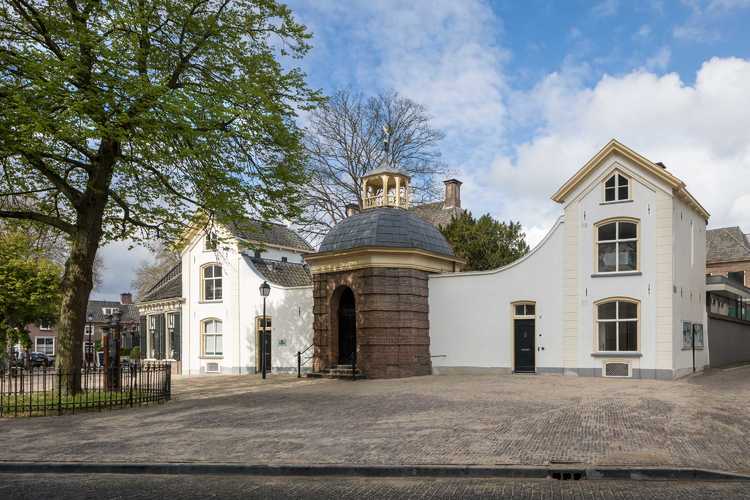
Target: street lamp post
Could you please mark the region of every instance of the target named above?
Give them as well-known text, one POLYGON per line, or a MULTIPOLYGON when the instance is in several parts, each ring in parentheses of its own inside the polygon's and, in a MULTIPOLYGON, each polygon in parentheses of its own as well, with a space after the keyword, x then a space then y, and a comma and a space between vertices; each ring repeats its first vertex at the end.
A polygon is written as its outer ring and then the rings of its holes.
POLYGON ((106 334, 103 338, 103 343, 105 347, 105 374, 108 390, 120 390, 120 355, 121 313, 119 309, 115 309, 112 314, 107 316, 107 325, 104 327, 106 334))
POLYGON ((266 298, 269 296, 271 288, 267 281, 264 281, 259 288, 260 293, 263 299, 263 308, 262 323, 263 327, 261 335, 261 366, 262 378, 265 379, 267 370, 266 361, 266 344, 267 340, 266 335, 267 322, 266 313, 266 298))
POLYGON ((89 313, 87 316, 87 341, 86 348, 85 352, 87 365, 89 368, 93 360, 93 314, 89 313))

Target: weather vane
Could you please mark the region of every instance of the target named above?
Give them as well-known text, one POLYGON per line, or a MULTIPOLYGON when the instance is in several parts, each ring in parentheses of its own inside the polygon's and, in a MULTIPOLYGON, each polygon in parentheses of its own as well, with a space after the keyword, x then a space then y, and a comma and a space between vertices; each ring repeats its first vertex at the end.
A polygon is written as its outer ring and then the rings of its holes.
POLYGON ((387 124, 384 124, 382 128, 384 133, 384 151, 386 155, 386 161, 390 163, 390 137, 391 131, 387 124))

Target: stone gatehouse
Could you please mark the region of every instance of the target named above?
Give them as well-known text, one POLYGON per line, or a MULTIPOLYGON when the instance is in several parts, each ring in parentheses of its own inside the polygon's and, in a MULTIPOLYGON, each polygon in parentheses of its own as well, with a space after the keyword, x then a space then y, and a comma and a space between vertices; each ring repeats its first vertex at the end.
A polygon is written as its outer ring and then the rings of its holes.
POLYGON ((319 372, 355 369, 369 378, 387 378, 431 374, 428 298, 428 275, 435 273, 461 270, 463 261, 455 256, 450 246, 438 229, 409 210, 409 176, 401 170, 384 165, 363 176, 362 211, 356 210, 332 229, 324 239, 317 253, 305 257, 313 274, 314 297, 314 370, 319 372))

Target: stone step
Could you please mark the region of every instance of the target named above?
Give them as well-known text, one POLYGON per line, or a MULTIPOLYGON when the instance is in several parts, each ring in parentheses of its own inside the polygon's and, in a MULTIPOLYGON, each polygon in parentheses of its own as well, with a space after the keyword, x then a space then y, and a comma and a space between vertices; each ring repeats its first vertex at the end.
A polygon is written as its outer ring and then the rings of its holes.
POLYGON ((320 372, 314 372, 306 374, 306 377, 311 378, 345 379, 365 379, 366 377, 358 368, 355 375, 354 376, 350 365, 348 368, 343 368, 339 365, 320 372))

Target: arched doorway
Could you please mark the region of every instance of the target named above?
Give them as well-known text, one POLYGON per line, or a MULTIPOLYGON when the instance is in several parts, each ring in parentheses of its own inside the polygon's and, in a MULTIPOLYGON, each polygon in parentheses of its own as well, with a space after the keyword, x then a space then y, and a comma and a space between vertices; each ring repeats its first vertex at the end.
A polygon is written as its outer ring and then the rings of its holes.
POLYGON ((338 315, 338 364, 353 364, 356 348, 356 317, 355 298, 351 288, 346 288, 342 293, 339 300, 338 315))

